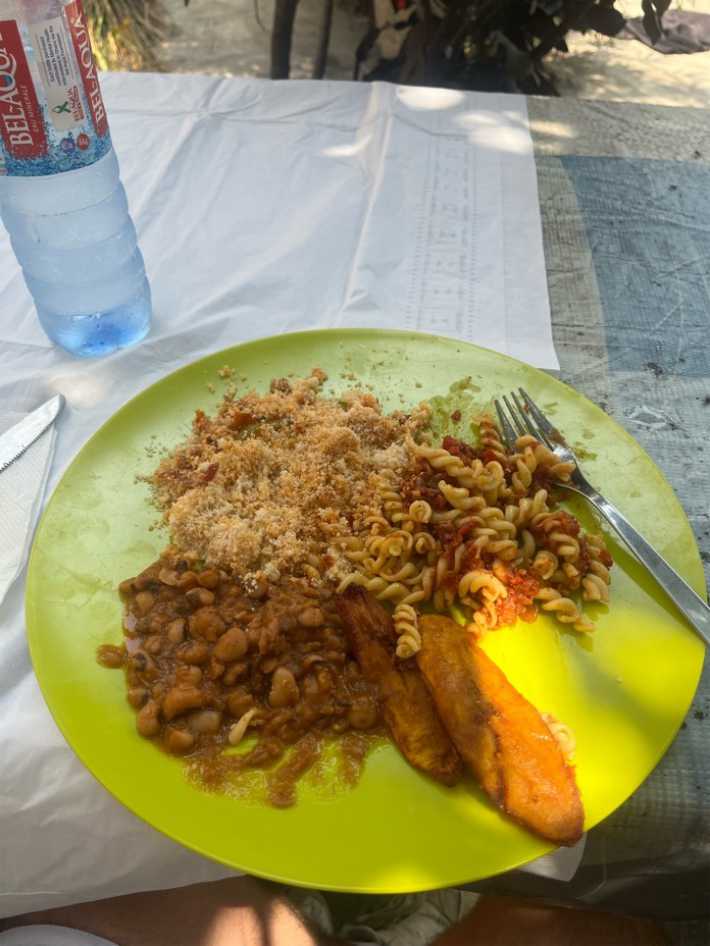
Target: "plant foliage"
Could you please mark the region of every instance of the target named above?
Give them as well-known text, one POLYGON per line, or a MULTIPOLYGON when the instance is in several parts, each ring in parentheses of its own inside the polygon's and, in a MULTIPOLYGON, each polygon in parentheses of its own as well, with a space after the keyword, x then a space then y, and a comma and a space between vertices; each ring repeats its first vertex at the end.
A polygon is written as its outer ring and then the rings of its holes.
POLYGON ((166 32, 166 15, 160 0, 84 0, 96 60, 100 69, 147 70, 160 70, 156 49, 166 32))

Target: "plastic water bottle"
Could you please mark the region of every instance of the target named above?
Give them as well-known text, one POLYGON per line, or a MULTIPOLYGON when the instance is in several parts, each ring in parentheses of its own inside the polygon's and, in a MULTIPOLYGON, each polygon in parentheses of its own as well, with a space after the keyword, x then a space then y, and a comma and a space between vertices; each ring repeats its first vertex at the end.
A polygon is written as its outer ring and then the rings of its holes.
POLYGON ((0 0, 0 212, 45 333, 57 344, 77 356, 102 355, 140 340, 149 331, 151 315, 150 291, 111 140, 81 0, 0 0))

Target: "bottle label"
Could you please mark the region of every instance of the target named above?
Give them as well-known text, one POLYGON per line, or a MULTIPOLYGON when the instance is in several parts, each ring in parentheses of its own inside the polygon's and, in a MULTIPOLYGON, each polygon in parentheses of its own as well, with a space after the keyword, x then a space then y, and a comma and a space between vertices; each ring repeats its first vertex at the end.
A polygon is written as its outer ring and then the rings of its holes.
POLYGON ((65 6, 65 12, 78 64, 85 93, 91 112, 93 124, 97 135, 102 136, 108 133, 108 123, 99 84, 96 66, 92 50, 84 12, 80 0, 73 0, 65 6))
POLYGON ((106 113, 101 94, 85 16, 80 0, 70 0, 59 17, 33 22, 27 26, 27 36, 23 38, 23 26, 12 20, 0 22, 0 173, 28 176, 52 174, 89 165, 107 153, 111 146, 106 113))
POLYGON ((54 127, 62 132, 72 129, 86 118, 76 80, 72 59, 72 47, 67 45, 63 19, 59 17, 31 25, 29 31, 47 101, 48 114, 54 127))
POLYGON ((0 130, 5 148, 11 157, 18 160, 35 159, 47 153, 47 142, 42 113, 35 91, 20 35, 15 21, 0 22, 0 130))

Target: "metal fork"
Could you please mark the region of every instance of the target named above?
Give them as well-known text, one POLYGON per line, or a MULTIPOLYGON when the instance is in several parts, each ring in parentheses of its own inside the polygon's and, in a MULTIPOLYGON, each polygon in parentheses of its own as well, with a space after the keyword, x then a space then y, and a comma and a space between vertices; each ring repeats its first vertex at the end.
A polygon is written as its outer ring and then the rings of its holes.
POLYGON ((498 400, 494 401, 500 423, 502 436, 509 450, 514 449, 517 437, 530 434, 547 446, 560 461, 575 464, 569 481, 557 481, 559 485, 583 496, 598 510, 690 622, 706 644, 710 645, 710 608, 669 564, 639 533, 616 507, 606 499, 590 484, 581 471, 577 458, 560 433, 523 389, 519 388, 519 396, 514 392, 502 398, 506 411, 498 400))

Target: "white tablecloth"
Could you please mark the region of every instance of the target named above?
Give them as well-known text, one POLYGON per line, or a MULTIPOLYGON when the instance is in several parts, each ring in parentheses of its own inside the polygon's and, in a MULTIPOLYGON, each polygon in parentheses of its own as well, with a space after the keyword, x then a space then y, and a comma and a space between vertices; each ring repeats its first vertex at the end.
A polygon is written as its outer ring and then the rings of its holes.
MULTIPOLYGON (((365 325, 419 329, 466 338, 548 368, 558 367, 551 334, 533 157, 524 99, 518 97, 340 83, 279 83, 199 77, 112 74, 103 83, 113 136, 154 292, 155 328, 141 345, 97 362, 79 362, 51 346, 41 331, 5 234, 0 235, 0 402, 9 414, 29 410, 55 390, 67 397, 49 481, 50 490, 82 442, 127 399, 159 377, 205 353, 255 337, 309 327, 365 325)), ((118 804, 81 766, 53 724, 31 670, 23 633, 24 574, 12 587, 0 611, 0 916, 131 891, 215 879, 230 872, 157 834, 118 804)))

